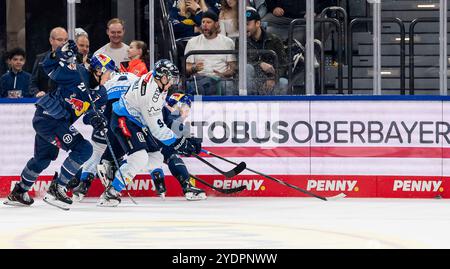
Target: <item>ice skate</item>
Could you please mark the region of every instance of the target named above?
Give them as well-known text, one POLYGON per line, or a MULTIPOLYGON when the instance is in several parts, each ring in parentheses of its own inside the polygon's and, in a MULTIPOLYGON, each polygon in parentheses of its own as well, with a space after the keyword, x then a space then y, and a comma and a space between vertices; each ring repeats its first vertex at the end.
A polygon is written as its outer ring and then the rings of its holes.
POLYGON ((73 200, 77 202, 81 202, 83 200, 87 193, 90 187, 93 180, 94 180, 94 176, 93 174, 89 174, 87 180, 81 181, 80 181, 79 185, 74 188, 73 191, 73 200))
POLYGON ((28 192, 20 187, 19 183, 17 183, 11 193, 7 196, 7 200, 3 202, 5 205, 16 206, 29 206, 34 203, 34 199, 29 196, 28 192))
POLYGON ((57 182, 58 175, 56 172, 55 175, 52 181, 48 191, 43 200, 47 203, 51 205, 59 208, 65 210, 70 210, 69 206, 73 203, 71 199, 67 194, 67 190, 65 186, 63 186, 57 182))
POLYGON ((68 182, 67 186, 66 186, 68 190, 72 190, 79 185, 80 181, 80 179, 75 176, 68 182))
POLYGON ((185 188, 183 188, 183 192, 185 196, 186 200, 191 201, 205 200, 207 197, 205 192, 202 189, 192 186, 189 182, 185 188))
POLYGON ((120 192, 116 191, 112 185, 110 185, 101 196, 99 202, 98 200, 97 206, 102 207, 117 207, 120 203, 121 201, 120 196, 120 192))

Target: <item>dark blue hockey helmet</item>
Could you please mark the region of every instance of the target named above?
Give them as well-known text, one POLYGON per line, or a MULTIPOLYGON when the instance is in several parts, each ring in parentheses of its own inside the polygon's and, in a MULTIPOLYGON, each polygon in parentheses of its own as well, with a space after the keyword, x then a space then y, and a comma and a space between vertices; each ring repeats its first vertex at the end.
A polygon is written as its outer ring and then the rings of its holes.
POLYGON ((177 67, 169 60, 165 59, 161 59, 155 63, 155 66, 153 72, 153 77, 158 80, 161 80, 162 77, 165 76, 167 77, 169 81, 172 81, 172 84, 178 84, 179 80, 179 71, 177 67))
POLYGON ((113 59, 107 55, 102 53, 98 53, 93 56, 90 60, 90 66, 91 70, 99 70, 103 73, 109 70, 110 71, 117 71, 117 69, 115 63, 113 59))

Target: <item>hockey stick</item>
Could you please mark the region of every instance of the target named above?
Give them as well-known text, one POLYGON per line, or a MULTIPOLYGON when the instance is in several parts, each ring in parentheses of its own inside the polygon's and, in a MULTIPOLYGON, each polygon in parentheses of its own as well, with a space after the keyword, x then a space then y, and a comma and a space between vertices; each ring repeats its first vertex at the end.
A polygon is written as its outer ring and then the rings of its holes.
POLYGON ((228 189, 218 188, 210 184, 194 175, 190 174, 190 178, 191 177, 205 185, 213 189, 214 190, 224 194, 231 194, 239 192, 244 190, 245 188, 246 190, 246 186, 243 185, 239 187, 228 189))
MULTIPOLYGON (((274 181, 283 185, 294 189, 310 196, 320 199, 324 201, 333 200, 341 198, 343 198, 346 196, 343 192, 335 196, 326 198, 322 196, 313 193, 283 181, 273 177, 260 172, 254 170, 247 167, 246 169, 254 173, 262 176, 266 178, 274 181)), ((215 157, 222 160, 232 164, 236 164, 236 163, 209 151, 202 149, 202 152, 215 157)))
MULTIPOLYGON (((116 166, 119 172, 122 182, 124 182, 125 186, 125 190, 127 194, 135 205, 139 205, 138 204, 133 198, 129 192, 127 188, 128 186, 126 181, 120 169, 120 167, 118 161, 114 152, 111 144, 105 131, 106 130, 102 130, 101 133, 105 138, 106 143, 109 150, 116 166)), ((100 116, 95 104, 95 102, 89 92, 89 89, 87 89, 86 93, 88 96, 92 107, 97 115, 98 116, 100 116)), ((82 82, 85 84, 85 87, 89 87, 88 86, 84 80, 82 73, 81 75, 81 70, 77 67, 79 66, 78 64, 76 69, 82 82)))
POLYGON ((237 166, 232 169, 233 170, 227 171, 223 171, 218 168, 214 165, 205 160, 205 159, 194 153, 192 155, 196 158, 210 167, 216 171, 223 175, 227 178, 231 178, 237 175, 246 169, 246 163, 244 162, 242 162, 238 164, 234 163, 237 166))

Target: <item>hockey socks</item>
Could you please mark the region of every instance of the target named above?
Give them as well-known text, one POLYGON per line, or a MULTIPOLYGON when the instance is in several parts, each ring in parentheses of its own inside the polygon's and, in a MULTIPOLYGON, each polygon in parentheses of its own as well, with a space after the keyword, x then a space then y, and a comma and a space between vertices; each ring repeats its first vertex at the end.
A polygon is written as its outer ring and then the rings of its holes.
POLYGON ((125 183, 124 185, 123 181, 116 177, 115 177, 113 181, 112 186, 116 191, 121 192, 125 187, 125 183))
POLYGON ((59 177, 58 178, 58 183, 64 186, 66 186, 68 183, 75 175, 82 165, 73 160, 69 157, 64 162, 61 167, 61 172, 59 177))
POLYGON ((37 179, 40 173, 49 166, 51 160, 31 158, 27 163, 22 172, 21 175, 20 187, 24 190, 27 191, 31 188, 37 179))

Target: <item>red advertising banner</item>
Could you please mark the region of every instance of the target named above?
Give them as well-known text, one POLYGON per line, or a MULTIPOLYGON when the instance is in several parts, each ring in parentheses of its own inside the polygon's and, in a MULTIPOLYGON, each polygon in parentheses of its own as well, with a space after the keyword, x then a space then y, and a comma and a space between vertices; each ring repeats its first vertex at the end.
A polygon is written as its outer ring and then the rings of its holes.
MULTIPOLYGON (((390 198, 450 198, 450 178, 445 177, 387 176, 332 175, 328 176, 320 175, 313 176, 299 175, 271 175, 278 179, 321 196, 328 197, 343 193, 350 198, 354 197, 367 198, 373 197, 390 198)), ((198 177, 218 188, 228 189, 243 186, 247 188, 241 192, 230 195, 220 193, 199 182, 192 182, 198 187, 204 189, 209 196, 267 197, 309 197, 303 193, 274 181, 258 175, 239 175, 231 179, 227 179, 222 176, 208 175, 201 175, 198 177)), ((129 187, 130 194, 136 197, 152 197, 156 195, 152 181, 148 175, 138 175, 129 187)), ((50 184, 51 176, 41 176, 29 192, 33 197, 43 197, 50 184)), ((21 177, 16 176, 1 176, 0 181, 0 197, 5 197, 21 177)), ((177 180, 171 176, 166 176, 167 197, 182 196, 182 190, 177 180)), ((95 180, 89 192, 87 197, 99 197, 104 189, 99 180, 95 180)))

